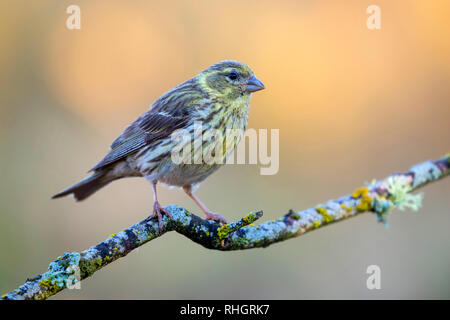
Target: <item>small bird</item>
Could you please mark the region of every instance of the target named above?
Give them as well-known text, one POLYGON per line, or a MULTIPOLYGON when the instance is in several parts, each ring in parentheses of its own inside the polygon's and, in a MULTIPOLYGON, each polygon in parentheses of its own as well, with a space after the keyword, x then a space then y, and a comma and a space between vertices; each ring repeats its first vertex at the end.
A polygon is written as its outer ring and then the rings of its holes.
MULTIPOLYGON (((266 88, 246 64, 230 60, 226 60, 211 66, 164 94, 153 103, 150 108, 125 129, 113 142, 107 155, 90 170, 92 174, 85 179, 52 197, 57 198, 72 194, 78 202, 83 200, 111 182, 126 177, 145 177, 152 185, 154 200, 152 218, 157 215, 160 229, 162 225, 162 212, 171 218, 170 213, 161 206, 158 200, 156 186, 158 182, 171 186, 181 187, 186 193, 203 210, 207 220, 213 220, 222 223, 228 223, 224 217, 209 210, 193 193, 200 183, 219 168, 224 163, 188 162, 174 163, 171 156, 178 142, 171 135, 181 129, 195 139, 196 124, 201 123, 203 132, 211 128, 226 136, 226 129, 238 130, 240 134, 228 144, 222 154, 223 158, 236 148, 247 126, 251 93, 266 88)), ((207 139, 201 142, 201 152, 224 141, 211 141, 207 139)))

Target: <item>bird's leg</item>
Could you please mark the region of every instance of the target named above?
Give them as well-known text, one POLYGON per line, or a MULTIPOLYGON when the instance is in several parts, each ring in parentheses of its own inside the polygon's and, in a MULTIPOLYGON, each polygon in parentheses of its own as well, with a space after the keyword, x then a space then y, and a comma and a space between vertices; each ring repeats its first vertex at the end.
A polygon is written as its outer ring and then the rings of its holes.
POLYGON ((164 209, 159 203, 157 197, 157 192, 156 187, 157 181, 152 181, 152 186, 153 194, 154 198, 153 211, 152 215, 148 217, 148 219, 152 219, 156 214, 158 218, 158 221, 159 229, 162 230, 162 213, 166 214, 171 220, 172 218, 168 210, 164 209))
POLYGON ((219 222, 219 223, 228 224, 228 221, 222 216, 209 210, 201 201, 201 200, 192 193, 192 189, 190 185, 188 186, 184 186, 183 189, 188 196, 199 206, 206 216, 206 220, 211 220, 219 222))

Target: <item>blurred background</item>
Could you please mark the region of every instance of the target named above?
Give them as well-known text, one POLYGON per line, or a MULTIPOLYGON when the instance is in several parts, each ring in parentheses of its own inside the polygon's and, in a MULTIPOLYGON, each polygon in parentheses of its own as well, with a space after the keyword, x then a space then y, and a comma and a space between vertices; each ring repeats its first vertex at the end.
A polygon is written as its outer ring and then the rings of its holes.
MULTIPOLYGON (((235 59, 249 64, 268 89, 253 95, 248 129, 280 129, 280 170, 275 176, 261 176, 257 165, 232 165, 224 167, 204 182, 196 194, 210 207, 233 221, 253 210, 264 209, 263 221, 279 217, 290 209, 301 210, 349 193, 365 182, 409 169, 410 165, 441 157, 450 150, 450 28, 448 23, 449 1, 263 1, 113 1, 92 0, 50 1, 0 0, 0 293, 6 293, 22 284, 28 277, 46 271, 49 262, 64 252, 81 251, 150 215, 153 200, 150 185, 143 179, 125 179, 112 184, 82 203, 75 203, 73 199, 49 200, 53 194, 83 178, 91 167, 104 156, 114 138, 164 92, 222 59, 235 59), (73 3, 81 7, 81 30, 66 29, 67 7, 73 3), (368 30, 366 8, 373 3, 381 7, 381 30, 368 30)), ((366 214, 263 249, 234 252, 209 251, 174 232, 152 241, 82 282, 80 290, 66 290, 52 299, 223 299, 406 298, 450 298, 450 178, 424 187, 425 196, 422 209, 418 212, 393 212, 386 230, 373 214, 366 214), (381 267, 381 290, 366 289, 366 267, 375 263, 381 267)), ((179 204, 200 215, 198 208, 179 190, 159 187, 161 204, 179 204)))

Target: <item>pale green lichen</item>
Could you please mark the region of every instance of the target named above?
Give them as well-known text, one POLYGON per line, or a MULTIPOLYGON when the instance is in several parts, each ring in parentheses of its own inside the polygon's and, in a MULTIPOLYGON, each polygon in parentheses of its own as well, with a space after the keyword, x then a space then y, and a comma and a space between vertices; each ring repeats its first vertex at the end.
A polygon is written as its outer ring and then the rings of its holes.
POLYGON ((397 208, 402 211, 408 208, 416 211, 420 208, 423 197, 422 193, 415 195, 410 194, 412 188, 409 182, 409 178, 405 176, 391 176, 386 181, 386 187, 387 195, 381 195, 374 198, 373 204, 373 208, 377 215, 377 220, 385 224, 386 228, 388 226, 387 221, 387 216, 393 208, 397 208))
POLYGON ((390 196, 395 207, 401 210, 408 208, 412 209, 413 211, 417 211, 420 207, 422 202, 423 196, 422 192, 416 195, 409 194, 412 190, 412 188, 408 182, 407 178, 403 176, 394 176, 387 179, 387 190, 390 196))

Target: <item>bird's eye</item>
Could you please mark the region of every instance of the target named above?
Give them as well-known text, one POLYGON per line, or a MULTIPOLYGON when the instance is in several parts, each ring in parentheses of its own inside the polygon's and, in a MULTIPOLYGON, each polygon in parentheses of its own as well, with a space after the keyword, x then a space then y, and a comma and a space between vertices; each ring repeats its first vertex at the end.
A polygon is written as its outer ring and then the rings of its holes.
POLYGON ((238 73, 234 71, 230 72, 232 73, 229 73, 227 77, 232 80, 236 80, 238 77, 238 73))

